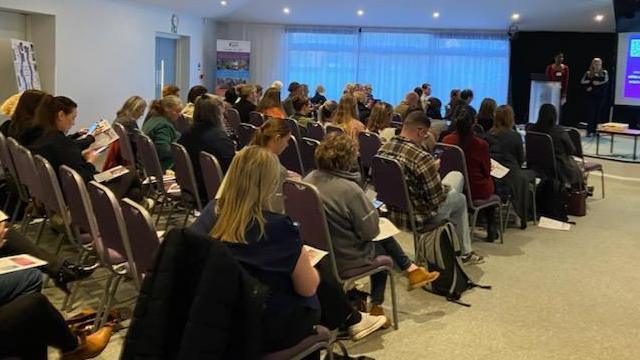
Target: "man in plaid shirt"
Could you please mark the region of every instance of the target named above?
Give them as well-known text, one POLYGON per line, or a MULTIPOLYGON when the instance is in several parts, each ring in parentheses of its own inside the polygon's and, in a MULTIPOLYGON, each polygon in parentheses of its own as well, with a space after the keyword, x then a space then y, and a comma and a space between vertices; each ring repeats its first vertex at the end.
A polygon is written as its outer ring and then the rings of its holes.
MULTIPOLYGON (((437 223, 448 218, 455 226, 458 237, 461 241, 462 259, 464 263, 481 263, 484 259, 472 251, 466 197, 462 192, 464 179, 460 172, 451 172, 441 181, 439 174, 439 161, 435 160, 421 145, 427 136, 430 128, 430 120, 423 111, 413 111, 404 120, 402 132, 383 145, 378 152, 378 155, 396 160, 403 167, 410 199, 414 209, 416 229, 420 233, 430 224, 437 223)), ((409 214, 389 208, 389 217, 396 225, 405 229, 410 229, 410 221, 409 214)))

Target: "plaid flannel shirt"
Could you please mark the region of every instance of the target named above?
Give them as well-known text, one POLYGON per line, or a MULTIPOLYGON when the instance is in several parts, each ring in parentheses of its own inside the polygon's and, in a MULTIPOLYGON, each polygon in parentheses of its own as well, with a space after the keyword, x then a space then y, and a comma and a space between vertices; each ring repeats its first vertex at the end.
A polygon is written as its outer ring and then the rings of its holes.
MULTIPOLYGON (((447 195, 442 185, 437 165, 434 159, 428 152, 405 137, 395 136, 380 148, 378 155, 393 159, 399 162, 403 169, 410 199, 414 209, 416 230, 421 231, 432 219, 440 206, 445 200, 447 195)), ((411 231, 411 225, 408 213, 398 211, 388 207, 390 220, 399 227, 411 231)))

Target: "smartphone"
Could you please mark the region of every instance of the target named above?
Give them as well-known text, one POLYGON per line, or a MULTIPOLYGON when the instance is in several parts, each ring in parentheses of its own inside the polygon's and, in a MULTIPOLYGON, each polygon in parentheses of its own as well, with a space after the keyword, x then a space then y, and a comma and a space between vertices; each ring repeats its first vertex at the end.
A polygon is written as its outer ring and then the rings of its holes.
POLYGON ((92 124, 89 128, 87 132, 89 134, 93 134, 97 128, 99 123, 100 122, 96 122, 92 124))
POLYGON ((384 205, 384 203, 376 199, 373 199, 372 202, 373 206, 377 209, 384 205))
POLYGON ((435 159, 439 159, 444 151, 446 151, 442 148, 437 148, 433 151, 432 155, 434 158, 435 159))

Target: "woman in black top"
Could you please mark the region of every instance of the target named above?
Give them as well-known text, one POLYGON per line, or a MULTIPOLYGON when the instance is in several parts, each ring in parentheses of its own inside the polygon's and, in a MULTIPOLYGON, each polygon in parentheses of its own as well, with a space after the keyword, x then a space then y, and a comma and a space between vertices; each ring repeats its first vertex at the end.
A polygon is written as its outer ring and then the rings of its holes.
POLYGON ((37 127, 34 120, 35 112, 42 99, 47 94, 39 90, 26 90, 20 97, 13 114, 10 120, 5 121, 0 128, 0 132, 6 137, 12 137, 20 144, 27 147, 38 135, 37 127))
POLYGON ((496 101, 491 98, 485 98, 482 102, 478 113, 476 119, 478 124, 482 127, 485 132, 490 130, 493 126, 494 119, 497 106, 496 101))
POLYGON ((200 152, 204 151, 215 156, 225 174, 235 154, 235 144, 228 136, 222 124, 224 105, 221 99, 213 95, 205 94, 200 97, 195 103, 194 116, 194 125, 187 133, 183 134, 178 142, 185 147, 190 156, 193 166, 199 193, 201 199, 207 199, 204 181, 199 159, 200 152))
POLYGON ((587 124, 587 137, 590 137, 596 134, 597 125, 601 120, 606 119, 608 115, 605 108, 609 79, 608 72, 602 68, 602 60, 599 58, 593 58, 590 68, 583 76, 581 80, 581 84, 584 85, 587 93, 587 124))

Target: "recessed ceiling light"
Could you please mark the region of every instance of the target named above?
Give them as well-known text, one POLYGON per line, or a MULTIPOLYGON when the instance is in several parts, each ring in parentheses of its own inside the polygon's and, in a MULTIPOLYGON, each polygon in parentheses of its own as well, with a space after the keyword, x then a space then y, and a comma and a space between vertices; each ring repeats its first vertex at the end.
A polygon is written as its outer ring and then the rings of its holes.
POLYGON ((436 11, 437 12, 433 12, 432 17, 436 19, 440 17, 440 13, 436 11))
POLYGON ((283 13, 288 14, 290 14, 290 9, 288 7, 284 7, 283 9, 283 13))
POLYGON ((603 21, 604 17, 605 16, 601 14, 597 14, 594 18, 595 21, 599 22, 603 21))
POLYGON ((520 18, 520 14, 518 13, 513 13, 511 16, 511 20, 514 21, 518 21, 520 18))
POLYGON ((221 1, 220 2, 221 7, 222 6, 226 6, 227 5, 227 1, 223 0, 221 1))
POLYGON ((358 10, 357 13, 358 16, 363 16, 364 14, 364 10, 358 10))

